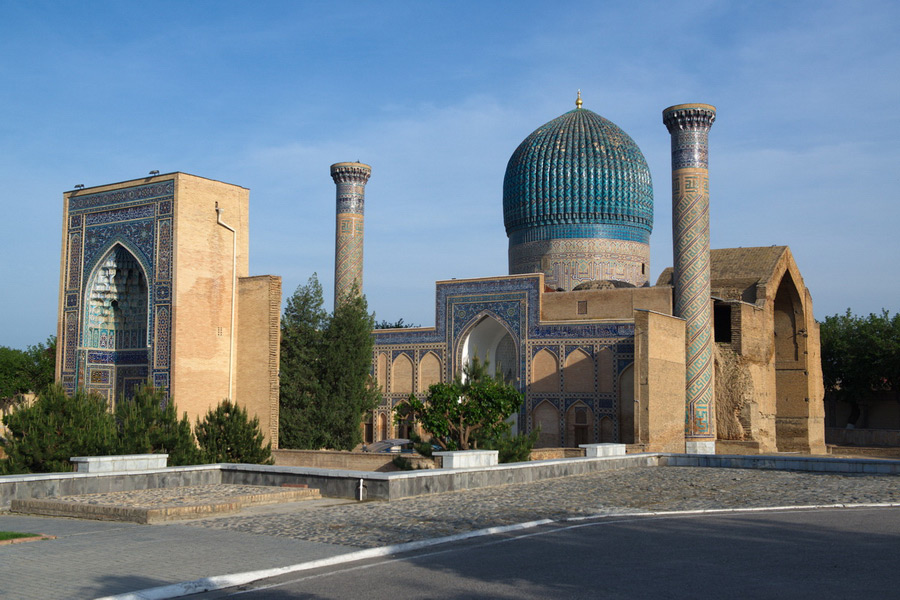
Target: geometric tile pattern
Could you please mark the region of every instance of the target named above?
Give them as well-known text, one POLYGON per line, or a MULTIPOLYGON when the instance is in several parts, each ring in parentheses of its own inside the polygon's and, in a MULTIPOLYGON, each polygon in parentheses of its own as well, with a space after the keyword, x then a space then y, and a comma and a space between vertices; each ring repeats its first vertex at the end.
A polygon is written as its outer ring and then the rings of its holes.
POLYGON ((546 284, 554 289, 561 288, 569 292, 582 281, 613 280, 628 282, 638 288, 648 281, 649 269, 650 247, 648 243, 598 237, 585 238, 565 238, 516 244, 510 243, 509 254, 509 274, 544 273, 546 284))
POLYGON ((337 163, 331 166, 331 175, 336 185, 336 203, 335 270, 334 297, 335 304, 351 292, 355 284, 361 294, 363 282, 364 209, 365 186, 371 174, 371 167, 360 163, 337 163))
POLYGON ((709 247, 709 188, 708 165, 708 132, 715 119, 715 109, 707 105, 680 105, 664 110, 663 120, 671 135, 672 157, 674 271, 674 313, 685 320, 686 336, 686 391, 685 432, 687 441, 715 438, 712 329, 709 247))

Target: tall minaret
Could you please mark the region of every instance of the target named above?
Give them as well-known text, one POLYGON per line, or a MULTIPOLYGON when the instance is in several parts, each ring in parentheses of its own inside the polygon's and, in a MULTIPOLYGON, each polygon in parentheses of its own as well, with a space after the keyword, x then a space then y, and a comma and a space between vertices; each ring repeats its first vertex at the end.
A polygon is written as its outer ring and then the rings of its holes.
POLYGON ((715 454, 714 366, 713 361, 710 270, 709 184, 708 161, 708 133, 716 117, 716 108, 706 104, 680 104, 663 110, 663 121, 671 136, 673 203, 674 286, 675 315, 686 320, 686 422, 685 427, 686 453, 715 454))
POLYGON ((334 301, 336 307, 339 301, 350 293, 355 283, 358 291, 362 293, 363 276, 364 205, 365 186, 371 174, 371 166, 357 162, 343 162, 331 165, 330 169, 331 175, 336 185, 336 231, 335 254, 334 301))

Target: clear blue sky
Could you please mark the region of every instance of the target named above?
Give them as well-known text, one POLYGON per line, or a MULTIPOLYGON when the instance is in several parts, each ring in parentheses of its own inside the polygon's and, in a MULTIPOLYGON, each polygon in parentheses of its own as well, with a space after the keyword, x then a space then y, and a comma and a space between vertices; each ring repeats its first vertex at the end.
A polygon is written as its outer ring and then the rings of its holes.
POLYGON ((182 171, 247 187, 251 190, 251 274, 281 274, 286 294, 318 271, 330 309, 333 280, 334 186, 328 173, 331 162, 359 160, 374 166, 366 198, 365 292, 378 319, 434 324, 434 280, 506 274, 507 242, 502 222, 502 181, 507 160, 520 141, 541 124, 573 108, 577 88, 582 90, 585 106, 618 124, 637 141, 649 163, 656 189, 651 281, 671 262, 669 137, 661 121, 661 109, 682 102, 716 104, 719 116, 711 132, 712 247, 790 245, 813 298, 818 319, 852 308, 857 313, 900 309, 900 35, 900 3, 891 1, 841 2, 534 2, 524 1, 372 2, 55 2, 0 0, 0 178, 3 190, 0 247, 0 345, 22 348, 56 332, 63 192, 78 184, 90 186, 142 177, 151 170, 182 171))

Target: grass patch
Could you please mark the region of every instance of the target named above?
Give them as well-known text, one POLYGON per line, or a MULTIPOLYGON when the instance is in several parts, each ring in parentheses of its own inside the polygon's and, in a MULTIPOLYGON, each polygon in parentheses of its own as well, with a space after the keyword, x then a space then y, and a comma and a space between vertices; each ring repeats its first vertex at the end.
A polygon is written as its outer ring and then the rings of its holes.
POLYGON ((29 533, 24 533, 4 531, 0 531, 0 541, 22 538, 35 537, 39 534, 29 533))

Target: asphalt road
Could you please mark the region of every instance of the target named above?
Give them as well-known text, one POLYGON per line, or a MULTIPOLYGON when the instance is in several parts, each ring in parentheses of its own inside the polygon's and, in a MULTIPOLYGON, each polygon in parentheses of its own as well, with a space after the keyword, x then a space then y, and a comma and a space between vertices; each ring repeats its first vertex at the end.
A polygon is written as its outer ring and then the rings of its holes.
POLYGON ((403 600, 409 598, 459 599, 464 598, 729 598, 900 598, 900 509, 842 509, 656 517, 620 517, 554 524, 533 529, 436 546, 414 553, 296 573, 253 583, 248 586, 193 596, 197 598, 239 597, 246 599, 351 598, 403 600))

